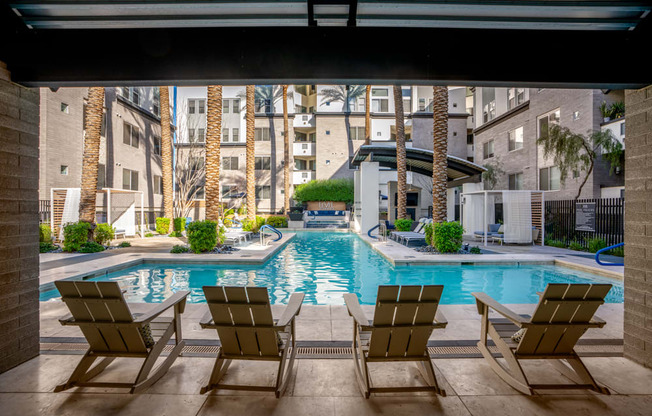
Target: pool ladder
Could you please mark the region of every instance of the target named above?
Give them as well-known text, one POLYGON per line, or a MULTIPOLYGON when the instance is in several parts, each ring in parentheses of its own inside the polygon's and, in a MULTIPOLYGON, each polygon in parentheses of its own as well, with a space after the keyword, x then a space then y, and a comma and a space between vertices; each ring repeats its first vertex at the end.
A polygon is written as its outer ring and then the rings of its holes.
POLYGON ((277 241, 281 240, 283 236, 281 232, 275 228, 269 225, 263 225, 259 230, 260 242, 261 246, 265 246, 269 244, 270 241, 277 241), (272 240, 265 240, 265 236, 266 236, 264 232, 266 230, 270 230, 273 232, 277 234, 277 238, 272 240))

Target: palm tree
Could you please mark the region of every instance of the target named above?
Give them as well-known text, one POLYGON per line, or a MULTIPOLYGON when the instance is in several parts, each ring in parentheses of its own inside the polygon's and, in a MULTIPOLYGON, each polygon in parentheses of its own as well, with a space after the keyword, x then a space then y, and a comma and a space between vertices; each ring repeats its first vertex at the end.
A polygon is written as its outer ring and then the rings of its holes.
POLYGON ((255 112, 254 108, 255 94, 255 85, 247 85, 246 88, 246 206, 247 220, 251 221, 255 221, 256 212, 255 179, 255 112))
POLYGON ((222 86, 207 86, 207 128, 205 148, 206 158, 205 200, 206 202, 206 220, 217 221, 220 217, 220 166, 221 162, 220 153, 222 122, 222 86))
POLYGON ((290 208, 290 145, 288 115, 288 107, 287 103, 288 97, 287 98, 288 85, 282 85, 283 101, 283 111, 284 151, 284 213, 288 215, 290 208))
POLYGON ((79 219, 92 225, 89 231, 89 240, 92 239, 96 212, 96 201, 98 177, 98 170, 100 147, 100 140, 105 91, 103 87, 90 87, 88 93, 88 103, 85 110, 85 123, 84 127, 85 133, 82 166, 81 191, 79 211, 79 219))
POLYGON ((432 212, 433 218, 433 222, 443 222, 447 220, 447 152, 448 130, 448 87, 443 87, 433 86, 433 93, 433 181, 432 192, 433 202, 433 208, 432 212))
POLYGON ((322 103, 326 103, 339 102, 343 103, 343 113, 350 113, 350 104, 366 92, 367 86, 363 85, 337 85, 330 88, 326 88, 321 91, 322 99, 322 103))
POLYGON ((167 86, 159 86, 161 129, 161 151, 163 192, 163 216, 170 219, 173 224, 174 211, 173 188, 172 149, 172 140, 169 104, 169 90, 167 86))
POLYGON ((407 217, 406 204, 406 194, 407 190, 406 177, 406 150, 405 145, 404 122, 403 100, 402 89, 400 85, 394 85, 393 89, 394 95, 395 114, 396 134, 396 152, 397 174, 397 191, 398 195, 397 202, 397 219, 403 219, 407 217))
POLYGON ((365 145, 369 145, 371 141, 370 139, 371 131, 370 105, 371 85, 366 85, 365 102, 365 145))

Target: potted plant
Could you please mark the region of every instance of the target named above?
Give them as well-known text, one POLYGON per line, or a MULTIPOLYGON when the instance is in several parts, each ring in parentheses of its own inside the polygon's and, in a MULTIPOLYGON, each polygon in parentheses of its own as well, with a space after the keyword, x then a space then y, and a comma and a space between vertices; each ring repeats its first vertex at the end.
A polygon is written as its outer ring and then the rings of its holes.
POLYGON ((303 219, 303 207, 292 207, 290 210, 289 214, 288 214, 291 221, 302 221, 303 219))

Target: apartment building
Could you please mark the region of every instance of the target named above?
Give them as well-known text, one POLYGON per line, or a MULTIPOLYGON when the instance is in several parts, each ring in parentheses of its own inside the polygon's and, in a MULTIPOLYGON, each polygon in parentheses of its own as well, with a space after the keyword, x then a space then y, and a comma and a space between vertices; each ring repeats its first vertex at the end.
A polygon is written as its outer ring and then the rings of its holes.
MULTIPOLYGON (((494 189, 510 189, 545 190, 547 200, 574 199, 585 174, 573 171, 562 185, 559 170, 552 159, 545 157, 541 147, 536 141, 548 132, 548 125, 557 124, 584 135, 603 129, 611 129, 620 140, 624 140, 624 119, 605 121, 598 107, 604 102, 610 104, 624 100, 624 91, 518 88, 474 88, 474 159, 479 165, 498 164, 503 172, 494 189)), ((580 198, 593 198, 619 196, 624 184, 624 173, 620 171, 610 176, 610 166, 600 157, 582 190, 580 198)))
MULTIPOLYGON (((157 88, 148 87, 105 88, 105 103, 102 124, 98 179, 98 190, 106 188, 143 192, 145 224, 153 225, 156 217, 162 214, 162 192, 160 102, 157 88)), ((50 201, 52 188, 79 188, 81 184, 84 128, 84 111, 87 101, 88 90, 84 88, 61 88, 55 91, 42 87, 40 96, 41 104, 39 146, 39 200, 50 201)), ((106 221, 107 201, 100 191, 97 201, 97 221, 106 221)), ((140 209, 140 196, 135 202, 140 209)))

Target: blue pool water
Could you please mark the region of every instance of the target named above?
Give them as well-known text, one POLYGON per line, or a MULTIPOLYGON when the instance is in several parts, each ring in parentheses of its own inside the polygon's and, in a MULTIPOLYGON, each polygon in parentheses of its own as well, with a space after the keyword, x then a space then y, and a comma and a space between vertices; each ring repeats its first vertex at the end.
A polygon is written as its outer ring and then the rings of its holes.
MULTIPOLYGON (((272 303, 286 304, 291 292, 305 292, 305 304, 343 304, 342 294, 352 292, 357 293, 362 304, 375 304, 378 285, 397 284, 401 285, 444 284, 442 304, 473 304, 474 300, 470 293, 478 291, 486 292, 501 303, 537 303, 536 291, 542 291, 548 283, 602 282, 615 284, 607 298, 607 302, 623 303, 623 288, 621 282, 580 271, 549 265, 529 265, 393 266, 357 236, 351 233, 299 232, 294 240, 263 265, 214 265, 158 263, 143 264, 107 274, 92 280, 118 280, 127 291, 125 295, 129 302, 160 302, 176 291, 188 289, 191 293, 188 298, 189 303, 204 303, 202 285, 248 285, 268 287, 272 303)), ((56 290, 41 292, 41 300, 48 300, 60 296, 56 290)))

